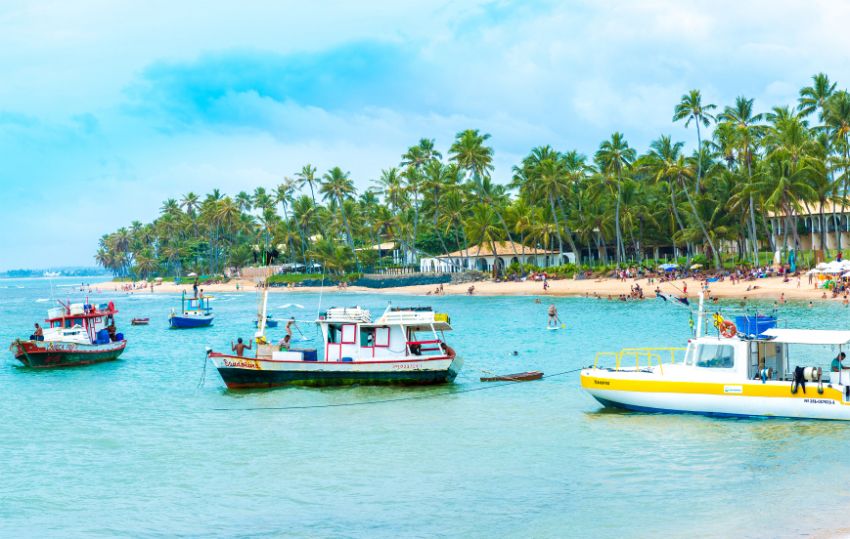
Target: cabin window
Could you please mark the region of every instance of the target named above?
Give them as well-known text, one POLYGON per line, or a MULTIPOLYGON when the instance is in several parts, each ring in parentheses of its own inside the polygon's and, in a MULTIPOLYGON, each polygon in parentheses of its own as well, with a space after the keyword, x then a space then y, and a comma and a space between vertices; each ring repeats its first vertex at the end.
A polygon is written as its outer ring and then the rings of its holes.
POLYGON ((356 324, 343 324, 341 330, 341 344, 355 344, 356 324))
POLYGON ((734 365, 734 348, 729 345, 723 345, 705 344, 698 347, 695 365, 698 367, 713 368, 732 368, 734 365))
POLYGON ((360 334, 360 347, 374 347, 374 340, 375 332, 374 328, 365 328, 361 327, 360 334))
POLYGON ((378 327, 374 329, 375 333, 375 347, 389 347, 390 341, 390 327, 378 327))
POLYGON ((340 325, 328 325, 328 338, 327 342, 330 344, 338 344, 340 341, 340 325))

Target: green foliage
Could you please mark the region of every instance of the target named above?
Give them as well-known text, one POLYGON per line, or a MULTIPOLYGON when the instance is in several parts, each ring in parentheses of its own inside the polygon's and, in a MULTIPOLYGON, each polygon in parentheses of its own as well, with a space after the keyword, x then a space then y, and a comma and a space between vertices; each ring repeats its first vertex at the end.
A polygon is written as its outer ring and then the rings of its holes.
MULTIPOLYGON (((591 157, 545 145, 534 147, 513 169, 511 178, 492 178, 494 154, 487 134, 471 128, 457 133, 444 158, 433 140, 423 138, 402 152, 398 163, 389 163, 372 186, 358 192, 356 185, 366 185, 337 165, 323 172, 308 164, 276 186, 259 187, 230 196, 215 190, 205 195, 190 193, 164 202, 157 218, 150 223, 133 222, 101 238, 95 261, 118 277, 137 279, 199 272, 217 275, 276 255, 276 263, 321 264, 330 277, 385 267, 392 262, 367 247, 390 240, 397 246, 414 246, 415 255, 436 255, 510 240, 518 245, 505 259, 520 258, 526 249, 575 253, 578 265, 600 274, 621 267, 657 268, 662 253, 676 252, 681 268, 696 263, 711 267, 771 264, 774 251, 800 245, 809 237, 835 240, 835 232, 812 232, 810 222, 795 218, 822 206, 843 201, 850 176, 850 94, 821 73, 800 91, 798 108, 779 107, 759 112, 752 98, 740 97, 723 108, 705 101, 699 90, 693 89, 671 104, 672 120, 683 124, 695 135, 687 144, 662 134, 641 153, 618 131, 602 142, 591 157), (772 237, 771 225, 780 225, 785 233, 777 239, 772 237)), ((508 268, 507 275, 521 275, 544 261, 538 257, 529 264, 508 268)), ((568 276, 576 271, 565 266, 548 272, 568 276)), ((814 258, 802 252, 798 261, 809 264, 814 258)))

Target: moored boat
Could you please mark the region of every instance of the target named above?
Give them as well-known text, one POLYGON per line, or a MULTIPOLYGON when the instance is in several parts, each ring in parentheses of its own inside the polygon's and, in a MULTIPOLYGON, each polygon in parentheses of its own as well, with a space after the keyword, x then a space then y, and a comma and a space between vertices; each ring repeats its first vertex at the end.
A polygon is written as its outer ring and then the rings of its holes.
POLYGON ((481 377, 479 381, 484 382, 510 381, 515 382, 532 381, 542 379, 544 373, 540 371, 528 371, 526 372, 502 375, 495 375, 487 377, 481 377))
POLYGON ((212 297, 197 297, 187 298, 184 290, 181 299, 181 308, 179 313, 175 312, 173 309, 169 316, 169 325, 171 329, 187 329, 203 327, 207 327, 212 324, 214 317, 210 303, 212 297))
POLYGON ((150 320, 148 319, 150 318, 133 318, 131 321, 131 325, 135 326, 144 325, 148 325, 150 320))
MULTIPOLYGON (((734 324, 722 319, 716 320, 717 334, 701 336, 689 340, 686 348, 626 348, 617 352, 599 352, 593 366, 582 370, 580 377, 582 388, 605 406, 648 412, 667 412, 690 413, 718 416, 763 417, 850 420, 850 369, 839 368, 830 373, 831 366, 818 365, 804 349, 813 346, 830 346, 839 355, 850 343, 850 331, 792 329, 776 328, 773 323, 764 324, 744 318, 734 324), (598 362, 605 357, 614 359, 614 366, 603 367, 598 362)), ((696 335, 701 335, 702 297, 696 335)), ((832 359, 824 356, 820 363, 832 359)))
POLYGON ((11 348, 16 358, 26 366, 36 368, 78 366, 115 360, 123 353, 127 343, 122 334, 115 331, 114 317, 117 312, 113 302, 99 306, 86 304, 70 304, 48 310, 47 324, 42 335, 32 334, 29 339, 18 339, 12 343, 11 348))
POLYGON ((324 343, 323 350, 307 349, 289 349, 266 342, 261 333, 258 338, 254 357, 244 357, 211 351, 207 354, 228 388, 263 388, 293 385, 317 386, 359 384, 389 384, 416 385, 445 383, 453 381, 464 363, 445 342, 444 332, 452 329, 447 315, 433 312, 430 308, 389 308, 374 322, 368 309, 355 308, 330 308, 315 321, 320 328, 324 343))
MULTIPOLYGON (((275 328, 279 326, 279 321, 272 316, 271 314, 267 314, 265 318, 265 327, 270 328, 275 328)), ((260 319, 254 321, 254 326, 260 328, 260 319)))

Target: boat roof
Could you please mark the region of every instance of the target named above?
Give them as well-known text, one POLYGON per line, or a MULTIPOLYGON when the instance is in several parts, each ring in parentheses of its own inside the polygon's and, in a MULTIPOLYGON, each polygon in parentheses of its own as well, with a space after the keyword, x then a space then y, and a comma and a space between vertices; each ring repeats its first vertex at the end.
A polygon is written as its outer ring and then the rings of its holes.
POLYGON ((850 343, 850 331, 846 330, 820 330, 798 329, 787 329, 773 328, 765 331, 764 335, 771 337, 770 342, 793 344, 824 345, 844 345, 850 343))

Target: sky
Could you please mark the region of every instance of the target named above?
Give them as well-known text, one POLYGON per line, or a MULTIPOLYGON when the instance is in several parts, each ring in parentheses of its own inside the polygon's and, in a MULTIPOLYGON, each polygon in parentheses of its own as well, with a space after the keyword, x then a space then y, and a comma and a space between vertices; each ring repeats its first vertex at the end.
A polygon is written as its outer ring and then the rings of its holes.
POLYGON ((662 133, 695 146, 695 132, 671 121, 674 106, 687 90, 699 88, 706 102, 727 106, 740 94, 756 100, 756 110, 795 103, 799 89, 821 70, 845 87, 850 60, 849 3, 821 1, 560 1, 312 1, 253 0, 249 2, 92 0, 24 2, 5 0, 0 6, 0 189, 5 221, 0 240, 0 269, 92 265, 99 237, 135 220, 148 222, 156 217, 164 199, 218 189, 231 194, 261 186, 271 188, 309 162, 323 172, 337 165, 349 172, 359 190, 369 187, 382 169, 397 165, 403 152, 422 137, 433 138, 444 155, 457 132, 471 127, 490 134, 495 154, 495 182, 508 182, 512 168, 532 147, 545 144, 590 155, 617 130, 641 153, 662 133))

